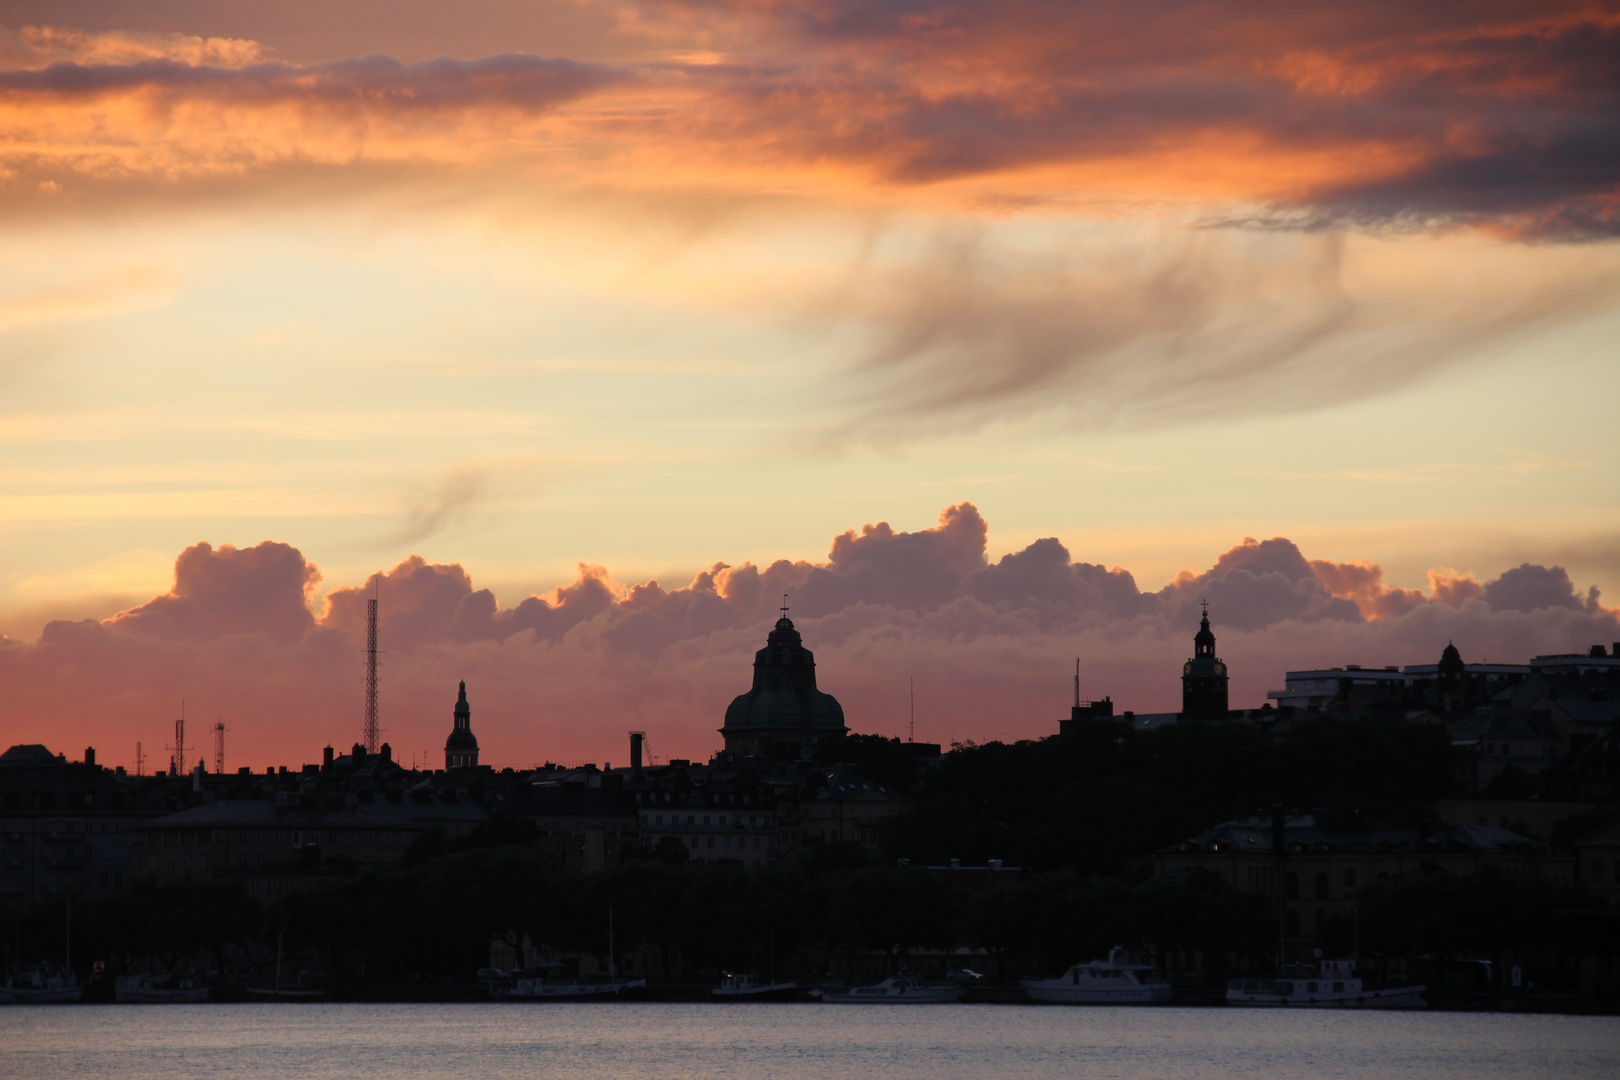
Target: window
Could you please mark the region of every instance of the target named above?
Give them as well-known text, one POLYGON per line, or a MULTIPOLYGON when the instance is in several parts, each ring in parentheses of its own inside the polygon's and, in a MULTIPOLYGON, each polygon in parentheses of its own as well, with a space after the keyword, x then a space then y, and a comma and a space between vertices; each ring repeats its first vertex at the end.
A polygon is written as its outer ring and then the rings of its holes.
POLYGON ((691 838, 691 847, 696 850, 699 846, 699 838, 695 836, 691 838))
POLYGON ((1299 933, 1300 920, 1298 911, 1294 909, 1288 909, 1285 915, 1285 935, 1291 937, 1297 937, 1299 933))
POLYGON ((715 839, 712 835, 707 838, 707 849, 713 850, 715 846, 715 839))
POLYGON ((1299 878, 1296 873, 1287 873, 1285 880, 1285 895, 1289 898, 1298 898, 1300 894, 1300 887, 1299 878))
POLYGON ((1357 884, 1357 873, 1355 869, 1351 868, 1346 868, 1343 874, 1343 884, 1347 887, 1355 887, 1357 884))
POLYGON ((1316 898, 1321 899, 1328 899, 1330 886, 1329 875, 1325 872, 1318 872, 1315 876, 1314 882, 1315 894, 1316 898))

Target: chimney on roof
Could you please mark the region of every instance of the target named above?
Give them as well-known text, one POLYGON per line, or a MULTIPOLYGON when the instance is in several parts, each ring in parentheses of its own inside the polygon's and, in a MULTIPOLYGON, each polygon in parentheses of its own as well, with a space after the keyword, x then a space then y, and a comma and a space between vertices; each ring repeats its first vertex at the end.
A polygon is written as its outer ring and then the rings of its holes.
POLYGON ((1594 644, 1590 649, 1589 658, 1605 658, 1607 655, 1605 648, 1602 644, 1594 644))
POLYGON ((362 744, 358 743, 353 745, 351 753, 352 759, 355 765, 361 764, 366 759, 366 749, 362 744))
POLYGON ((91 747, 87 747, 84 754, 84 764, 90 766, 94 766, 96 762, 95 748, 91 747))
POLYGON ((392 763, 392 756, 391 745, 386 742, 380 745, 379 752, 380 756, 383 761, 388 763, 392 763))
POLYGON ((328 744, 323 751, 323 771, 328 771, 332 768, 334 761, 334 747, 328 744))
POLYGON ((642 775, 642 765, 643 745, 646 733, 639 731, 631 731, 630 736, 630 754, 632 777, 639 779, 642 775))

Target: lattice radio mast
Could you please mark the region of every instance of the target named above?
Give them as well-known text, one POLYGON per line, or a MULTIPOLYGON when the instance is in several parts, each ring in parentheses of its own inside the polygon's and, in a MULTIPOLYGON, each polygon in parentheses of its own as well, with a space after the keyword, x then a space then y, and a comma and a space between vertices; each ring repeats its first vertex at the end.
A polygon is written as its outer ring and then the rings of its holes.
POLYGON ((217 722, 214 728, 215 741, 214 750, 214 770, 217 775, 223 775, 225 771, 225 737, 226 727, 222 720, 217 722))
POLYGON ((141 741, 137 741, 136 760, 136 775, 140 776, 144 775, 144 755, 141 741))
POLYGON ((173 774, 178 776, 186 774, 186 752, 189 748, 185 746, 185 703, 182 699, 182 708, 175 724, 175 740, 172 748, 171 767, 173 774))
POLYGON ((363 743, 368 754, 378 753, 379 743, 378 702, 378 600, 375 596, 367 601, 367 635, 366 690, 363 743))

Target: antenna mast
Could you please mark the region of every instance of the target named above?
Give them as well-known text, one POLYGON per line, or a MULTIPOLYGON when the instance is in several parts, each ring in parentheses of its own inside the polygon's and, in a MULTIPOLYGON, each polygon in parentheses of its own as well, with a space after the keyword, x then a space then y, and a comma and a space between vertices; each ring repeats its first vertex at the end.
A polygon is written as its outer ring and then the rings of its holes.
POLYGON ((1080 661, 1077 657, 1075 663, 1074 687, 1073 691, 1074 699, 1073 704, 1077 708, 1081 705, 1080 688, 1080 661))
POLYGON ((225 737, 226 727, 221 719, 214 727, 215 740, 214 753, 214 770, 217 775, 223 775, 225 771, 225 737))
POLYGON ((378 710, 378 601, 375 596, 367 601, 367 635, 366 690, 363 742, 368 754, 378 753, 379 741, 378 710))
POLYGON ((914 676, 910 676, 910 714, 908 734, 908 743, 915 741, 914 737, 915 733, 915 701, 914 676))
POLYGON ((144 756, 141 742, 137 740, 136 763, 136 776, 144 776, 144 756))
POLYGON ((175 725, 175 742, 172 748, 171 767, 174 775, 184 775, 186 771, 186 762, 185 755, 187 748, 184 741, 185 737, 185 703, 182 699, 182 707, 175 725))

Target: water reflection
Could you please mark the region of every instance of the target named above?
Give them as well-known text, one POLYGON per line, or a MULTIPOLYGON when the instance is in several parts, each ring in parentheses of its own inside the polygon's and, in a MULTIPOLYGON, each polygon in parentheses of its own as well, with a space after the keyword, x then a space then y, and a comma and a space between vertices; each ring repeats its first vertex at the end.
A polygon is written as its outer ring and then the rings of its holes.
POLYGON ((1501 1080, 1543 1077, 1576 1080, 1620 1075, 1620 1023, 1613 1018, 1437 1013, 1360 1013, 1226 1009, 939 1006, 516 1004, 506 1005, 269 1005, 12 1007, 0 1009, 0 1072, 16 1080, 104 1077, 110 1080, 194 1077, 425 1080, 535 1080, 738 1077, 753 1080, 978 1080, 1004 1073, 1026 1080, 1199 1078, 1501 1080))

